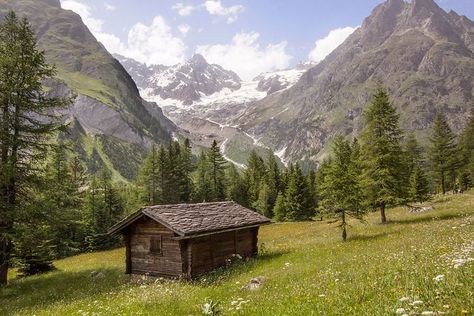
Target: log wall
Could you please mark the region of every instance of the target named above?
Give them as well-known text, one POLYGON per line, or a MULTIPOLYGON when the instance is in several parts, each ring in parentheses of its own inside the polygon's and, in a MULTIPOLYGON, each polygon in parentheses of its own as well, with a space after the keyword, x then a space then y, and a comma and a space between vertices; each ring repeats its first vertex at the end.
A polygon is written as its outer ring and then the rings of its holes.
POLYGON ((130 271, 134 274, 148 274, 154 276, 180 276, 183 272, 183 264, 180 245, 179 241, 172 239, 176 236, 172 231, 152 220, 144 218, 133 224, 130 228, 130 271), (150 252, 151 237, 161 237, 162 243, 162 249, 161 253, 154 253, 150 252))
POLYGON ((191 264, 188 268, 187 275, 192 277, 211 270, 226 264, 226 259, 231 258, 233 254, 238 254, 244 258, 257 254, 257 241, 258 227, 239 230, 217 234, 200 237, 188 240, 188 247, 190 247, 186 253, 188 258, 191 258, 191 264))

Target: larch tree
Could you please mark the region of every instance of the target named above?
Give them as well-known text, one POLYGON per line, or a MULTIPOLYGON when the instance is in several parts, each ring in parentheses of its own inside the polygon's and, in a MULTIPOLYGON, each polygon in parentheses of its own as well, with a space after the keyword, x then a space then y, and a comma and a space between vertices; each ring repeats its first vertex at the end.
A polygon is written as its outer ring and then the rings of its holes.
POLYGON ((225 175, 225 171, 227 167, 227 162, 222 155, 219 147, 216 141, 214 140, 211 147, 208 151, 207 155, 209 170, 210 185, 211 199, 213 201, 221 201, 225 199, 225 183, 226 179, 225 175))
POLYGON ((469 120, 460 135, 458 146, 459 158, 460 163, 461 167, 460 174, 461 180, 460 178, 461 191, 465 191, 469 188, 474 186, 474 109, 472 109, 469 120))
POLYGON ((391 104, 387 91, 382 88, 378 88, 369 107, 365 113, 365 127, 362 133, 361 160, 363 168, 363 174, 362 183, 365 194, 364 204, 369 208, 378 208, 380 211, 382 224, 386 222, 386 206, 399 204, 406 197, 406 183, 405 172, 403 169, 403 155, 401 147, 401 140, 402 134, 398 124, 399 116, 396 111, 395 107, 391 104))
POLYGON ((335 139, 332 159, 327 169, 323 182, 320 187, 321 193, 320 207, 326 213, 336 218, 342 231, 342 238, 344 242, 347 237, 348 218, 353 217, 361 220, 364 213, 361 208, 361 193, 358 181, 358 175, 359 171, 350 143, 341 136, 339 136, 335 139))
POLYGON ((70 99, 47 97, 42 85, 43 81, 55 75, 55 69, 46 62, 44 53, 38 50, 34 33, 26 18, 19 20, 14 12, 9 12, 0 26, 0 285, 6 284, 8 270, 12 247, 11 239, 13 226, 17 220, 17 213, 25 197, 24 193, 27 187, 33 183, 32 178, 38 173, 34 166, 44 158, 45 153, 50 144, 51 137, 62 127, 59 123, 58 117, 54 115, 52 109, 56 109, 70 104, 70 99))
POLYGON ((441 189, 442 194, 445 194, 447 190, 447 178, 449 174, 453 175, 455 169, 457 164, 457 153, 456 136, 452 131, 446 119, 442 114, 438 113, 435 118, 432 129, 432 134, 430 140, 431 144, 430 151, 430 164, 436 180, 441 189))

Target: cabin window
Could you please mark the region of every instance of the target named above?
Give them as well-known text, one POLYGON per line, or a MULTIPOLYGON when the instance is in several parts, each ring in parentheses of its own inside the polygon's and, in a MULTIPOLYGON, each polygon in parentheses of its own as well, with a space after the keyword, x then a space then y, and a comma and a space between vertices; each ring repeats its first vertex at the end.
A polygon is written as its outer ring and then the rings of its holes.
POLYGON ((150 253, 155 254, 162 254, 162 237, 160 236, 154 236, 150 238, 150 253))

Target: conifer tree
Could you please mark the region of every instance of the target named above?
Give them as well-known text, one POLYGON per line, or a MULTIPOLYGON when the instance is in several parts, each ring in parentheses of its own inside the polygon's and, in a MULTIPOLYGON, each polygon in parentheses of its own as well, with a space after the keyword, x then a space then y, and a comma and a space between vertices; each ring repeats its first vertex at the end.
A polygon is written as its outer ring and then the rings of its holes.
POLYGON ((261 157, 254 151, 252 151, 247 161, 247 168, 245 171, 245 177, 248 189, 248 198, 250 206, 251 206, 257 201, 260 190, 260 185, 265 177, 266 175, 266 170, 265 163, 261 157))
POLYGON ((18 207, 24 198, 29 185, 33 183, 32 178, 37 173, 33 166, 43 158, 46 150, 49 146, 48 138, 61 127, 51 109, 63 107, 71 103, 69 99, 49 98, 42 88, 43 81, 54 76, 55 72, 54 68, 48 65, 43 52, 37 49, 35 36, 26 18, 19 20, 14 12, 8 12, 0 26, 0 286, 7 283, 7 275, 12 248, 11 238, 17 218, 18 207))
POLYGON ((460 135, 458 147, 459 158, 460 164, 460 177, 461 191, 465 191, 469 188, 474 186, 474 109, 472 109, 469 120, 460 135))
POLYGON ((416 165, 420 165, 421 164, 423 159, 422 160, 423 151, 418 142, 414 134, 410 133, 407 137, 404 150, 405 153, 404 153, 406 161, 406 166, 408 175, 410 176, 416 165))
POLYGON ((381 222, 385 224, 386 220, 385 210, 387 206, 399 204, 406 195, 406 180, 404 176, 401 143, 400 145, 401 133, 398 123, 399 117, 394 107, 390 102, 386 90, 379 87, 374 96, 371 104, 365 114, 365 127, 362 133, 363 143, 361 153, 362 153, 361 162, 363 165, 363 179, 362 183, 365 194, 364 202, 367 208, 379 208, 381 216, 381 222))
POLYGON ((342 231, 342 238, 344 242, 347 237, 346 227, 348 226, 347 221, 348 217, 353 217, 358 219, 362 219, 363 213, 361 209, 361 197, 357 175, 359 171, 357 168, 352 149, 348 141, 341 136, 337 136, 334 145, 334 155, 332 159, 320 188, 321 192, 321 196, 320 207, 326 212, 337 218, 342 231))
POLYGON ((202 151, 198 159, 197 167, 194 186, 196 188, 194 201, 198 202, 205 202, 211 200, 211 181, 209 171, 209 162, 206 153, 202 151))
POLYGON ((435 176, 435 178, 441 189, 442 194, 445 194, 447 189, 447 177, 450 173, 452 176, 457 166, 456 137, 452 131, 446 119, 442 114, 438 113, 435 118, 432 129, 430 155, 430 164, 435 176))
POLYGON ((157 148, 153 145, 149 153, 145 158, 140 168, 138 178, 138 184, 140 187, 143 194, 142 200, 148 205, 155 205, 159 203, 160 196, 159 195, 160 190, 159 183, 159 178, 160 170, 159 172, 158 152, 157 148))
POLYGON ((234 164, 230 164, 227 170, 227 179, 226 184, 227 182, 226 188, 227 186, 226 199, 234 201, 244 206, 248 206, 247 192, 247 188, 242 177, 237 168, 234 164))
POLYGON ((430 196, 429 185, 427 177, 425 172, 419 164, 415 164, 411 173, 409 187, 409 197, 410 201, 415 202, 421 203, 427 201, 430 196))
POLYGON ((220 152, 220 149, 216 141, 214 140, 211 147, 208 151, 207 157, 209 169, 210 186, 211 200, 214 201, 221 201, 225 199, 225 171, 227 167, 227 162, 224 158, 220 152))
POLYGON ((308 209, 308 202, 307 198, 308 196, 306 182, 301 170, 299 164, 295 164, 293 171, 289 175, 289 180, 287 188, 285 192, 286 219, 291 221, 294 220, 298 220, 309 219, 313 212, 308 209))
POLYGON ((284 221, 286 220, 287 210, 285 201, 285 197, 283 193, 279 192, 273 209, 274 219, 278 221, 284 221))
POLYGON ((252 206, 255 210, 261 214, 271 218, 273 214, 270 202, 270 190, 268 184, 263 181, 262 181, 259 192, 258 199, 254 202, 252 206))
POLYGON ((179 180, 179 190, 180 196, 179 198, 180 202, 186 203, 190 202, 193 190, 192 173, 194 169, 192 152, 191 151, 191 147, 189 139, 185 139, 182 148, 180 152, 179 161, 179 172, 180 176, 178 182, 179 180))
POLYGON ((271 213, 276 201, 277 196, 282 187, 281 182, 280 169, 273 153, 273 152, 269 151, 267 156, 266 165, 265 182, 268 187, 268 208, 267 213, 271 213))

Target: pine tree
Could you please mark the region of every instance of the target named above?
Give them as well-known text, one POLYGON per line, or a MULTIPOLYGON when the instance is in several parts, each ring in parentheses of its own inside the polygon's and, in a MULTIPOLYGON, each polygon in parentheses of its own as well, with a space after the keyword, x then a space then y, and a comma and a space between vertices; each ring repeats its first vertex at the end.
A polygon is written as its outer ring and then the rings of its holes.
POLYGON ((197 167, 194 186, 196 188, 194 200, 197 202, 205 202, 211 200, 211 181, 209 171, 209 162, 206 153, 202 151, 198 159, 197 167))
POLYGON ((390 102, 387 92, 382 88, 378 88, 374 96, 371 104, 365 114, 365 127, 362 133, 362 137, 363 141, 361 153, 362 153, 361 162, 363 165, 363 179, 362 183, 365 194, 364 202, 367 208, 380 208, 381 222, 385 224, 386 220, 385 210, 387 206, 399 204, 406 195, 406 180, 404 176, 399 176, 404 174, 403 169, 402 151, 400 142, 401 138, 401 133, 398 123, 399 117, 396 110, 390 102))
POLYGON ((159 204, 166 204, 170 203, 171 199, 171 195, 169 183, 171 178, 170 173, 171 171, 169 167, 169 158, 168 153, 164 145, 161 145, 159 149, 157 158, 158 164, 158 186, 159 204))
MULTIPOLYGON (((318 169, 317 168, 315 183, 316 181, 316 187, 315 185, 316 193, 316 198, 318 202, 322 199, 321 190, 323 182, 324 183, 329 171, 331 165, 331 161, 330 157, 322 161, 318 169)), ((324 208, 317 206, 316 212, 322 222, 325 212, 324 208)))
POLYGON ((430 154, 430 162, 432 170, 443 194, 445 194, 447 189, 447 176, 451 173, 452 176, 457 166, 456 137, 452 131, 446 119, 442 114, 438 113, 435 118, 433 125, 431 138, 430 139, 431 143, 430 154))
POLYGON ((257 212, 270 218, 273 216, 272 208, 270 204, 270 190, 268 184, 263 181, 260 186, 260 191, 258 197, 258 199, 254 202, 252 206, 257 212))
POLYGON ((421 164, 423 159, 422 160, 423 151, 418 142, 414 134, 410 133, 407 137, 405 145, 404 153, 406 161, 407 173, 410 176, 416 165, 417 165, 421 164))
POLYGON ((190 202, 193 190, 192 176, 191 176, 194 169, 192 152, 191 151, 191 147, 189 139, 185 139, 182 148, 180 152, 179 161, 180 176, 179 181, 179 190, 180 196, 179 198, 180 202, 186 203, 190 202))
POLYGON ((274 219, 277 221, 284 221, 286 220, 287 210, 285 202, 285 197, 283 193, 279 192, 273 209, 274 219))
POLYGON ((460 135, 458 146, 459 159, 460 165, 460 178, 461 191, 465 191, 469 188, 474 186, 474 120, 474 108, 471 112, 470 117, 466 125, 460 135))
POLYGON ((353 161, 354 157, 351 146, 342 136, 338 136, 335 140, 334 147, 334 155, 328 168, 321 187, 321 196, 320 207, 329 214, 336 217, 342 230, 342 238, 344 242, 347 237, 346 227, 348 226, 347 221, 348 217, 353 217, 358 219, 362 219, 363 213, 361 209, 361 195, 359 187, 358 178, 357 161, 353 161))
POLYGON ((430 193, 428 180, 425 172, 419 164, 415 164, 411 173, 410 179, 409 192, 409 197, 410 201, 415 202, 421 203, 426 201, 430 198, 430 193))
POLYGON ((307 199, 308 195, 307 191, 306 182, 301 170, 299 164, 296 164, 292 172, 289 176, 288 186, 285 192, 285 204, 287 212, 286 215, 286 219, 291 221, 309 219, 312 214, 312 210, 307 209, 309 204, 307 199))
POLYGON ((36 173, 34 165, 43 158, 45 152, 49 145, 48 138, 61 127, 50 109, 63 107, 71 103, 69 99, 49 98, 43 90, 42 83, 45 79, 55 76, 55 70, 47 64, 43 52, 38 51, 34 34, 31 27, 26 18, 19 20, 14 12, 8 12, 0 26, 0 285, 6 284, 10 257, 12 249, 11 238, 13 228, 16 222, 18 207, 21 203, 28 186, 33 183, 32 178, 36 173))
POLYGON ((140 168, 138 178, 138 185, 141 189, 143 202, 149 205, 157 205, 160 199, 159 193, 160 191, 159 184, 159 174, 158 151, 155 146, 152 146, 151 150, 145 158, 140 168))
POLYGON ((268 154, 266 164, 265 182, 268 187, 268 191, 269 196, 268 201, 268 208, 267 212, 268 214, 272 213, 273 208, 275 204, 278 193, 282 187, 281 180, 280 169, 273 153, 273 152, 269 151, 268 154))
POLYGON ((211 147, 208 152, 207 156, 209 168, 209 175, 211 187, 210 188, 211 197, 210 197, 212 201, 221 201, 225 199, 225 171, 227 167, 227 162, 224 158, 220 152, 220 149, 216 141, 214 140, 211 147))
POLYGON ((226 199, 234 201, 244 206, 248 206, 247 192, 247 188, 242 177, 237 168, 234 164, 230 164, 227 170, 227 177, 226 184, 227 182, 226 188, 227 186, 226 199))
POLYGON ((266 170, 265 163, 261 157, 254 151, 252 151, 247 161, 247 168, 245 171, 245 177, 247 185, 248 191, 248 199, 251 206, 258 200, 258 196, 260 191, 260 186, 262 182, 266 175, 266 170))

